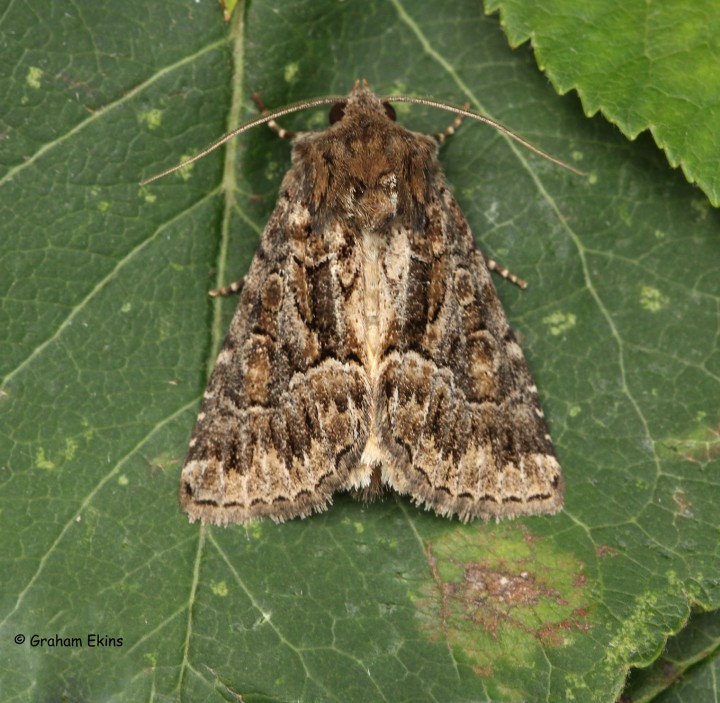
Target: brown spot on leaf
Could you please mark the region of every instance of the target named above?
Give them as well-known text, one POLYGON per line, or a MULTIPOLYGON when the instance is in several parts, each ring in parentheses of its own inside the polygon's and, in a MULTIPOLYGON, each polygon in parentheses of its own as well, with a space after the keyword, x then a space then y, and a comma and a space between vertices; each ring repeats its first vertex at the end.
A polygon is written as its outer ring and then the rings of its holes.
POLYGON ((598 545, 595 549, 595 553, 598 558, 609 556, 616 556, 619 552, 614 548, 607 545, 598 545))
POLYGON ((480 529, 458 530, 426 546, 426 555, 432 579, 424 596, 416 601, 431 639, 443 639, 453 646, 458 646, 470 660, 476 672, 492 671, 494 677, 502 678, 501 671, 510 671, 520 660, 530 662, 537 652, 548 647, 562 647, 577 633, 591 628, 591 601, 587 593, 587 581, 584 564, 521 526, 484 526, 480 529))
POLYGON ((677 488, 674 492, 672 497, 678 508, 681 515, 688 517, 692 516, 691 504, 684 490, 677 488))

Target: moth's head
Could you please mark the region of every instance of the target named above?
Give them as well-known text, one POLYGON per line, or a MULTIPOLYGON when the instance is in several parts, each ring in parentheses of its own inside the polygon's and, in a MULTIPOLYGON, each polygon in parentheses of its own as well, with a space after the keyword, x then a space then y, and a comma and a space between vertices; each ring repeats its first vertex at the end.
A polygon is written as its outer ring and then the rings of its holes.
POLYGON ((389 102, 383 102, 369 87, 367 80, 356 81, 353 90, 345 101, 335 103, 329 113, 329 121, 331 125, 347 119, 352 119, 360 115, 374 114, 388 119, 394 122, 396 118, 395 110, 389 102))

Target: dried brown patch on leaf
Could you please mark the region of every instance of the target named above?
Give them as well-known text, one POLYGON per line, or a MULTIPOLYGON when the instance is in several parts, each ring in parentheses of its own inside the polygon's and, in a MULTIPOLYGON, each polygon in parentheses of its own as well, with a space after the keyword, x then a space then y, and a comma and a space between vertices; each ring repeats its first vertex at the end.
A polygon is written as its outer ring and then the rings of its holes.
POLYGON ((443 640, 460 649, 478 670, 492 668, 498 681, 514 682, 520 662, 531 668, 536 659, 545 659, 547 647, 564 647, 591 627, 592 595, 588 592, 583 563, 548 540, 532 535, 526 528, 513 526, 469 529, 459 528, 426 545, 429 579, 414 599, 423 631, 432 640, 443 640))

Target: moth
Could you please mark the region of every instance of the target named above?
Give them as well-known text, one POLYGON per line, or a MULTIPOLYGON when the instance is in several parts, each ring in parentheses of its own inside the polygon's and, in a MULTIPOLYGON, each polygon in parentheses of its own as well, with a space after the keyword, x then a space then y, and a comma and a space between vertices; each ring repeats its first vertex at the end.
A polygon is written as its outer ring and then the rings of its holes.
MULTIPOLYGON (((478 251, 466 220, 448 186, 437 157, 438 138, 410 131, 398 124, 388 99, 378 98, 363 81, 345 98, 322 98, 260 116, 202 151, 196 159, 245 129, 300 108, 334 102, 330 126, 323 131, 292 134, 292 163, 245 280, 221 292, 240 290, 239 303, 206 390, 182 471, 179 501, 191 520, 223 525, 265 518, 278 522, 327 510, 336 491, 351 491, 366 498, 388 488, 441 515, 463 520, 554 513, 562 509, 564 481, 526 360, 509 325, 491 279, 491 268, 517 281, 478 251)), ((486 117, 429 100, 403 97, 391 99, 439 106, 486 121, 527 145, 523 140, 486 117)))

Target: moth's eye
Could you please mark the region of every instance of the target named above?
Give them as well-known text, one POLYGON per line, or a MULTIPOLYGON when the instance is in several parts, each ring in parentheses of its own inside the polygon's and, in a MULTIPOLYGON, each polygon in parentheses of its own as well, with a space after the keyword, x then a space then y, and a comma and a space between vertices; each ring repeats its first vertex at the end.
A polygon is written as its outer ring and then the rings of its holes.
POLYGON ((344 115, 346 103, 336 103, 331 109, 329 115, 329 123, 334 124, 342 119, 344 115))
POLYGON ((390 103, 385 102, 383 104, 385 111, 387 117, 392 121, 396 121, 396 111, 390 103))

